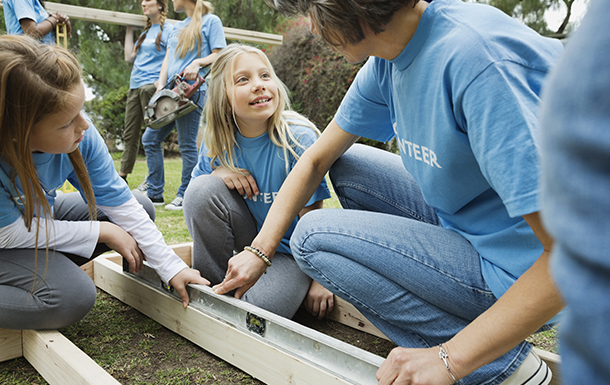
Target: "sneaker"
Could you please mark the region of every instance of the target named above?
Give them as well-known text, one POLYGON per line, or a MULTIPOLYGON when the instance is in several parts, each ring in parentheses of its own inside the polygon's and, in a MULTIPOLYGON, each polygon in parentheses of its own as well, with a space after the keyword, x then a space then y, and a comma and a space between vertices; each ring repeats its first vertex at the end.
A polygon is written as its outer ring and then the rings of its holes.
POLYGON ((160 206, 165 204, 164 200, 162 196, 157 198, 153 198, 149 196, 147 197, 150 199, 154 206, 160 206))
POLYGON ((137 188, 132 191, 136 192, 143 193, 145 194, 147 191, 149 187, 149 184, 146 180, 140 184, 137 188))
POLYGON ((501 385, 548 385, 551 381, 552 377, 552 373, 545 362, 539 358, 539 356, 532 350, 520 366, 514 373, 501 383, 501 385))
POLYGON ((165 209, 168 210, 173 210, 175 211, 184 209, 183 208, 183 198, 181 197, 176 197, 171 203, 165 206, 165 209))

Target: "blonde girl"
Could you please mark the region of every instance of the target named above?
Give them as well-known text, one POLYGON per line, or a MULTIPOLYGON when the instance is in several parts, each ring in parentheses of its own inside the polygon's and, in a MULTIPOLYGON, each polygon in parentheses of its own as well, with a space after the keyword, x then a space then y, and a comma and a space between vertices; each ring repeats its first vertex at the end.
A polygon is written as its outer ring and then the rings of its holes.
POLYGON ((137 201, 114 169, 113 162, 101 137, 91 122, 81 112, 86 97, 81 79, 81 66, 66 49, 42 44, 26 36, 0 36, 0 222, 0 328, 19 329, 52 329, 64 327, 81 319, 92 307, 96 296, 95 285, 77 265, 111 248, 126 258, 132 271, 141 269, 144 257, 155 268, 163 280, 176 287, 186 307, 189 300, 184 286, 190 282, 207 283, 195 270, 190 269, 169 248, 142 205, 152 206, 142 194, 137 201), (80 193, 56 194, 67 179, 80 193))
POLYGON ((305 298, 305 304, 312 313, 320 317, 333 306, 333 295, 302 273, 292 257, 289 243, 292 230, 301 216, 314 209, 322 208, 323 199, 330 197, 326 183, 322 182, 311 199, 284 235, 279 251, 272 260, 256 249, 249 247, 264 220, 277 192, 299 157, 317 139, 318 131, 306 118, 290 110, 287 89, 277 77, 268 59, 262 51, 245 45, 232 44, 220 52, 208 78, 208 100, 206 104, 207 126, 198 164, 193 173, 193 178, 185 195, 185 219, 194 242, 193 267, 200 269, 212 284, 218 284, 237 265, 265 266, 267 273, 249 290, 241 289, 234 293, 236 297, 288 318, 292 317, 305 298), (232 258, 234 252, 245 248, 249 251, 243 259, 232 258))
POLYGON ((127 97, 123 138, 125 148, 123 152, 119 171, 119 175, 126 180, 128 175, 132 172, 139 148, 140 136, 143 124, 144 113, 150 99, 157 89, 156 85, 167 50, 167 43, 171 32, 174 28, 172 24, 165 22, 167 11, 167 0, 142 0, 141 4, 143 13, 147 18, 147 23, 144 31, 139 37, 135 45, 133 37, 133 26, 127 26, 126 31, 124 48, 125 52, 125 61, 133 64, 130 80, 130 89, 127 97))
MULTIPOLYGON (((192 81, 207 72, 204 68, 214 61, 219 50, 227 46, 221 21, 217 16, 212 14, 212 4, 199 0, 173 0, 175 12, 184 12, 187 16, 186 20, 176 23, 169 39, 167 53, 164 60, 157 85, 158 91, 164 88, 169 80, 183 72, 186 79, 192 81)), ((206 95, 206 83, 190 99, 202 108, 193 111, 177 119, 174 124, 169 124, 157 130, 147 128, 142 138, 147 160, 149 174, 146 180, 137 190, 146 192, 149 198, 158 204, 162 204, 165 180, 162 144, 164 140, 171 132, 175 126, 178 133, 178 141, 183 164, 181 184, 177 190, 176 197, 171 203, 164 207, 169 210, 182 210, 182 204, 184 193, 190 181, 192 171, 197 162, 197 137, 202 109, 206 95)))

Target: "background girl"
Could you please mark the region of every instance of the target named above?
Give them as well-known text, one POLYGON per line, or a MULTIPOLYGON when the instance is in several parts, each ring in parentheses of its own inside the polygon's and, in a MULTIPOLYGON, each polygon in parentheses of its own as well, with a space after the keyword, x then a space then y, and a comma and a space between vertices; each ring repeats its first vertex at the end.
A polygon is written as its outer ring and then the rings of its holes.
MULTIPOLYGON (((221 21, 218 17, 212 14, 212 5, 202 0, 173 0, 174 10, 178 12, 184 12, 188 15, 186 19, 175 24, 175 28, 170 37, 166 56, 163 63, 157 86, 157 91, 164 88, 168 80, 184 71, 184 76, 189 80, 195 80, 198 74, 204 74, 201 68, 211 64, 215 60, 218 51, 226 46, 226 42, 221 21)), ((165 207, 169 210, 182 210, 182 202, 185 191, 191 178, 191 173, 197 162, 197 137, 201 115, 201 110, 197 109, 176 120, 175 124, 178 134, 178 141, 183 163, 182 180, 175 199, 165 207)), ((156 130, 147 128, 141 139, 145 149, 149 174, 145 182, 139 187, 138 191, 145 191, 152 201, 162 204, 165 180, 164 173, 163 151, 160 145, 173 129, 171 124, 156 130)), ((207 87, 205 83, 191 98, 194 102, 203 107, 207 87)))
POLYGON ((140 135, 143 123, 144 112, 152 96, 157 90, 157 83, 163 61, 166 55, 169 36, 174 27, 170 24, 165 24, 167 12, 167 0, 141 0, 142 10, 147 19, 147 23, 144 31, 140 36, 134 48, 133 32, 134 28, 127 25, 125 39, 125 61, 134 63, 130 79, 130 89, 128 93, 126 105, 124 135, 124 149, 121 160, 119 175, 125 179, 133 170, 139 147, 140 135))
MULTIPOLYGON (((26 36, 0 36, 0 73, 3 80, 0 86, 0 247, 0 328, 19 329, 53 329, 67 326, 81 319, 95 303, 96 291, 93 282, 71 259, 80 263, 110 248, 121 254, 129 263, 131 271, 140 270, 144 257, 164 280, 176 288, 186 306, 189 300, 184 285, 192 283, 208 284, 196 271, 191 269, 166 245, 160 232, 118 175, 102 138, 94 126, 80 113, 86 97, 81 77, 81 66, 68 51, 60 47, 41 44, 26 36), (59 195, 55 192, 67 180, 80 192, 59 195), (81 212, 87 212, 91 220, 80 220, 81 212)), ((152 208, 145 196, 139 196, 140 201, 152 208)))
MULTIPOLYGON (((263 222, 277 192, 299 157, 317 138, 318 130, 307 119, 289 110, 289 101, 285 87, 275 74, 269 61, 263 52, 253 47, 232 44, 220 52, 208 78, 209 99, 206 105, 207 126, 198 164, 193 173, 194 178, 185 194, 184 213, 188 229, 194 241, 193 256, 193 267, 201 269, 213 284, 220 283, 228 272, 241 263, 240 259, 232 258, 234 249, 240 251, 251 243, 263 222)), ((244 295, 245 290, 240 289, 235 293, 236 297, 286 317, 292 317, 309 291, 310 308, 317 316, 332 308, 332 295, 301 272, 291 255, 289 240, 298 218, 294 218, 293 223, 285 234, 272 262, 255 250, 251 250, 260 264, 267 268, 267 273, 244 295)), ((322 208, 323 200, 331 196, 324 180, 300 213, 299 217, 314 209, 322 208)))

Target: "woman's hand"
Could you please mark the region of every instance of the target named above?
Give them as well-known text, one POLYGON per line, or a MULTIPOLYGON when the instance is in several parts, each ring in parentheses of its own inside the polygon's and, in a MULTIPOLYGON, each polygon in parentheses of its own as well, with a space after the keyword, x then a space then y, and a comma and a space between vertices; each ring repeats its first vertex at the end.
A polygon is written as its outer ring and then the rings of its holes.
POLYGON ((417 384, 444 385, 453 384, 454 382, 443 361, 439 356, 440 347, 434 347, 426 349, 409 349, 398 347, 393 349, 386 359, 382 364, 376 374, 378 380, 380 385, 400 385, 417 384))
POLYGON ((51 15, 49 15, 53 17, 57 20, 57 24, 65 24, 66 26, 66 30, 68 37, 71 37, 71 24, 67 15, 60 13, 56 13, 51 15))
POLYGON ((123 256, 128 261, 131 273, 136 273, 142 269, 143 263, 145 257, 134 238, 128 233, 120 227, 110 222, 100 222, 100 233, 98 241, 103 243, 123 256))
POLYGON ((259 194, 259 191, 256 182, 247 169, 240 169, 241 173, 232 171, 224 167, 220 166, 215 169, 211 174, 221 179, 230 190, 236 189, 242 197, 245 195, 248 199, 252 199, 252 197, 259 194))
POLYGON ((315 281, 312 281, 308 292, 304 302, 305 307, 308 312, 319 319, 322 319, 326 314, 331 312, 334 306, 334 294, 315 281))
POLYGON ((197 80, 199 74, 200 66, 197 62, 193 61, 195 62, 190 63, 184 70, 184 78, 191 81, 197 80))
POLYGON ((188 307, 189 299, 186 287, 189 283, 205 285, 210 285, 209 281, 201 277, 200 272, 197 270, 189 268, 185 268, 178 273, 170 280, 169 284, 177 291, 180 296, 182 300, 183 307, 188 307))
POLYGON ((265 271, 267 267, 266 263, 254 253, 247 251, 243 251, 229 259, 227 272, 224 280, 219 284, 213 287, 216 294, 224 294, 237 288, 235 294, 235 298, 239 299, 252 287, 265 271))

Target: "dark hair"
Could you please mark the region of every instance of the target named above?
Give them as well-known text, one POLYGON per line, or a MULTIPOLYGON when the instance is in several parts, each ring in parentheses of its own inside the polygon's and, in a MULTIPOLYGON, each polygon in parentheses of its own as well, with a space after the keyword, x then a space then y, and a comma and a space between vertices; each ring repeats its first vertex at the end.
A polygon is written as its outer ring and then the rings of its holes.
POLYGON ((297 14, 302 14, 311 18, 318 34, 329 44, 335 46, 343 46, 347 44, 356 44, 366 38, 362 27, 366 25, 376 34, 384 31, 386 26, 390 22, 397 11, 410 4, 414 6, 420 0, 284 0, 265 0, 268 5, 287 16, 293 16, 297 14))

